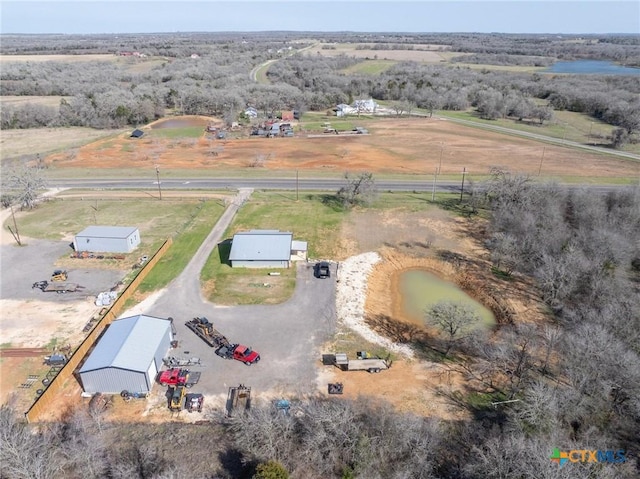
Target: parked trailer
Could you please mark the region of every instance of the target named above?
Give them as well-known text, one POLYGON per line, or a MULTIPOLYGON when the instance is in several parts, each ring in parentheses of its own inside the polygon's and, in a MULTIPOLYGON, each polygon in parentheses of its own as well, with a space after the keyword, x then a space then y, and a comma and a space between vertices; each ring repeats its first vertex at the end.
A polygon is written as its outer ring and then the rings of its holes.
POLYGON ((202 366, 200 358, 196 357, 188 358, 167 357, 162 359, 166 367, 172 368, 176 367, 193 366, 202 366))
POLYGON ((229 389, 226 407, 228 416, 231 417, 236 410, 245 411, 249 410, 251 406, 251 388, 241 384, 236 387, 230 387, 229 389))
POLYGON ((83 288, 76 283, 54 282, 56 283, 45 281, 40 281, 32 284, 32 288, 37 288, 44 292, 51 292, 62 293, 73 292, 83 288))
POLYGON ((349 359, 345 353, 335 353, 335 360, 334 364, 341 369, 345 371, 367 371, 371 373, 377 373, 383 370, 389 369, 391 365, 390 356, 386 358, 372 358, 365 354, 358 354, 358 359, 349 359))
POLYGON ((217 348, 230 345, 230 343, 224 335, 214 328, 212 323, 205 317, 195 317, 192 321, 187 321, 185 325, 208 344, 209 346, 217 348))

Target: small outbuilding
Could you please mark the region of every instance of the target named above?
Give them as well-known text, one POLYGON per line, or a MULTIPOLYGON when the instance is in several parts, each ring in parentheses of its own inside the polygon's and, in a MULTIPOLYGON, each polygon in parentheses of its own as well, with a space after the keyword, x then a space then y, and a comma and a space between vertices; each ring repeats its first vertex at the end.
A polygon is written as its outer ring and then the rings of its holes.
POLYGON ((125 390, 131 393, 146 393, 151 390, 158 372, 162 365, 162 361, 169 349, 172 341, 171 320, 142 315, 115 320, 107 329, 85 361, 79 371, 80 380, 84 391, 88 393, 119 394, 125 390))
POLYGON ((130 137, 133 138, 139 138, 143 136, 144 134, 144 132, 143 131, 139 129, 135 129, 131 134, 130 137))
POLYGON ((292 240, 291 249, 291 261, 307 261, 307 253, 308 245, 306 241, 292 240))
POLYGON ((267 268, 286 268, 290 267, 292 242, 293 234, 290 232, 283 232, 276 230, 249 230, 251 231, 236 233, 233 238, 229 258, 232 267, 267 268))
POLYGON ((110 226, 89 226, 75 236, 73 244, 75 252, 87 251, 92 252, 128 253, 137 248, 141 241, 139 231, 137 227, 110 226))

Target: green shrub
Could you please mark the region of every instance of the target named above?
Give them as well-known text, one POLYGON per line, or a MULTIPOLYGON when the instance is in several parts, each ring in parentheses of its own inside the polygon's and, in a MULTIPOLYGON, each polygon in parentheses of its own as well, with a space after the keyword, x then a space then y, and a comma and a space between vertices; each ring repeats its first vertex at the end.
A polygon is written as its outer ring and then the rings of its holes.
POLYGON ((256 473, 253 477, 253 479, 289 479, 289 474, 282 464, 276 461, 268 461, 268 462, 259 464, 256 469, 256 473))

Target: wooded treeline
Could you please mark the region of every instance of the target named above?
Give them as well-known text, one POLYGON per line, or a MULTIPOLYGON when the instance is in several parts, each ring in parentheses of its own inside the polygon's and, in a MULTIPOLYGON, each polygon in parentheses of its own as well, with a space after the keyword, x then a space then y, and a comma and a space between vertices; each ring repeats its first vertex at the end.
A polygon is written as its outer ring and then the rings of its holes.
MULTIPOLYGON (((0 128, 26 128, 46 126, 87 126, 105 128, 140 125, 163 116, 168 108, 187 114, 215 115, 233 121, 248 104, 254 106, 266 115, 282 109, 313 110, 320 111, 361 98, 402 101, 430 110, 463 110, 474 106, 483 118, 492 119, 508 117, 544 122, 553 118, 553 110, 577 111, 619 127, 618 139, 611 139, 615 145, 634 140, 640 126, 640 81, 634 76, 562 75, 535 74, 471 69, 450 65, 430 65, 402 62, 376 76, 344 72, 346 68, 363 60, 348 56, 288 55, 291 50, 307 46, 309 42, 295 43, 296 34, 155 34, 112 37, 107 35, 84 38, 73 36, 3 36, 2 53, 85 53, 135 51, 148 57, 121 58, 119 62, 6 62, 0 74, 2 95, 64 96, 59 108, 33 104, 2 108, 0 128), (249 74, 252 68, 270 59, 279 59, 268 70, 269 85, 254 83, 249 74)), ((627 59, 640 54, 640 39, 636 36, 591 37, 582 39, 529 36, 459 34, 392 36, 377 37, 373 34, 321 34, 325 41, 363 41, 358 46, 396 48, 432 48, 434 44, 455 51, 473 53, 453 60, 518 65, 545 65, 559 58, 594 58, 627 59), (607 55, 597 54, 597 49, 608 51, 607 55)))
MULTIPOLYGON (((370 400, 350 401, 339 398, 292 399, 289 415, 266 403, 229 420, 213 415, 205 425, 107 423, 101 414, 78 409, 69 413, 63 421, 38 427, 23 424, 9 408, 0 408, 0 478, 178 478, 197 477, 250 478, 257 464, 279 461, 294 478, 364 478, 543 479, 568 478, 632 479, 640 473, 640 321, 640 186, 604 193, 535 183, 524 177, 497 170, 482 188, 474 188, 469 199, 475 208, 488 208, 491 217, 483 237, 490 251, 495 273, 506 282, 517 272, 535 280, 530 293, 540 297, 548 309, 546 322, 524 323, 516 316, 500 323, 495 331, 477 332, 451 346, 442 365, 466 379, 454 393, 435 389, 445 400, 467 412, 457 420, 418 417, 370 400), (624 463, 568 463, 561 468, 549 459, 553 449, 623 451, 624 463)), ((418 346, 418 351, 438 350, 443 344, 431 336, 418 346)), ((464 270, 466 259, 442 254, 464 270)))
POLYGON ((113 35, 63 35, 59 34, 43 35, 2 35, 0 55, 57 53, 64 54, 113 53, 125 50, 137 50, 152 55, 178 57, 192 54, 194 45, 230 44, 238 42, 265 44, 271 42, 278 43, 312 39, 325 42, 346 43, 361 43, 363 48, 378 50, 411 49, 423 49, 437 46, 443 50, 468 53, 522 56, 539 56, 565 60, 581 59, 585 58, 616 61, 629 66, 640 66, 640 38, 633 34, 612 34, 608 35, 590 34, 512 34, 490 33, 415 33, 297 32, 200 32, 196 33, 170 33, 118 34, 116 39, 113 35))

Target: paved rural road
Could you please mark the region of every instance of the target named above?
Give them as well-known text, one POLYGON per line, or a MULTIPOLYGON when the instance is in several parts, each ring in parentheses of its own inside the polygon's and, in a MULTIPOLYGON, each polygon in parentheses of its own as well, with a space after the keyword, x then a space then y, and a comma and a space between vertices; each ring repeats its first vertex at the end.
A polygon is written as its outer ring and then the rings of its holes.
MULTIPOLYGON (((235 190, 241 188, 288 190, 295 190, 297 184, 298 190, 335 191, 346 183, 342 177, 330 178, 301 178, 296 181, 295 177, 289 178, 218 178, 194 178, 161 179, 161 187, 168 189, 187 189, 191 190, 206 189, 214 190, 229 189, 235 190)), ((158 186, 154 178, 140 179, 60 179, 50 180, 49 184, 56 187, 102 189, 144 189, 157 190, 158 186)), ((380 191, 432 191, 434 181, 430 179, 426 181, 406 180, 375 180, 380 191)), ((437 185, 440 190, 446 191, 460 187, 460 182, 438 181, 437 185)))
MULTIPOLYGON (((263 69, 267 69, 272 64, 280 60, 281 59, 272 59, 256 66, 251 70, 249 76, 251 81, 258 83, 258 72, 263 69)), ((308 46, 301 49, 293 50, 289 52, 287 56, 291 56, 295 54, 300 53, 313 47, 317 45, 317 43, 308 46)), ((268 84, 270 83, 267 79, 264 83, 268 84)))
MULTIPOLYGON (((179 344, 178 350, 171 351, 169 355, 180 357, 199 357, 203 361, 201 382, 194 389, 209 396, 218 395, 218 405, 224 402, 229 387, 242 383, 253 388, 257 394, 268 392, 273 396, 305 394, 316 391, 316 372, 314 364, 320 357, 318 347, 329 338, 335 328, 335 279, 320 280, 313 277, 312 265, 305 262, 298 264, 296 287, 292 298, 283 304, 270 306, 243 306, 229 307, 217 306, 206 301, 201 295, 200 273, 213 248, 222 240, 222 236, 239 208, 251 194, 251 190, 243 189, 234 199, 179 277, 170 283, 164 293, 144 312, 153 316, 174 318, 179 344), (216 356, 212 348, 184 326, 185 322, 197 316, 205 316, 231 341, 254 347, 263 357, 259 363, 249 366, 237 361, 225 360, 216 356)), ((265 284, 270 280, 265 270, 265 284)))
MULTIPOLYGON (((162 189, 177 190, 237 190, 241 188, 249 188, 257 190, 286 190, 293 191, 297 189, 301 191, 328 191, 335 192, 346 183, 343 178, 296 179, 292 178, 218 178, 176 178, 161 180, 162 189)), ((49 180, 49 184, 54 187, 100 189, 110 189, 157 190, 158 186, 157 182, 148 178, 128 179, 61 179, 49 180)), ((376 185, 379 191, 408 191, 433 192, 433 178, 422 180, 376 180, 376 185)), ((436 184, 436 192, 460 192, 461 181, 450 181, 438 180, 436 184)), ((619 185, 576 185, 564 185, 568 188, 581 188, 586 187, 594 191, 602 191, 607 192, 624 187, 619 185)), ((469 184, 465 182, 465 191, 469 184)))

